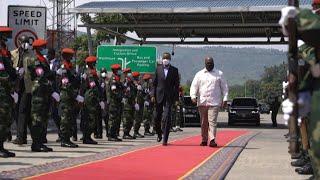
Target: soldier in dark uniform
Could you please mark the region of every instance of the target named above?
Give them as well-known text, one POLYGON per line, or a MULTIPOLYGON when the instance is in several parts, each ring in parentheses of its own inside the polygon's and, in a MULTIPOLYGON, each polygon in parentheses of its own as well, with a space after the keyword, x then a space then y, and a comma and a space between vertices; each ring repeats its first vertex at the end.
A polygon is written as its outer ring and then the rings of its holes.
MULTIPOLYGON (((109 126, 108 123, 109 116, 108 112, 107 97, 107 88, 109 87, 108 82, 107 71, 105 68, 101 68, 100 72, 99 83, 101 88, 102 100, 106 106, 104 110, 102 110, 101 114, 101 118, 105 124, 106 132, 106 137, 108 137, 109 126)), ((97 123, 95 133, 95 138, 97 139, 101 139, 102 137, 103 132, 103 128, 102 121, 99 121, 99 123, 97 123)))
POLYGON ((109 111, 109 131, 108 136, 109 134, 108 140, 111 141, 123 141, 117 137, 118 130, 118 126, 120 126, 121 122, 121 117, 122 109, 121 111, 122 103, 121 103, 123 96, 123 87, 120 81, 120 76, 118 72, 121 68, 120 64, 115 64, 111 66, 111 68, 113 73, 110 79, 108 84, 109 86, 107 90, 107 99, 109 111))
POLYGON ((134 125, 134 134, 133 136, 137 138, 144 138, 144 136, 139 133, 139 130, 141 126, 141 124, 143 120, 143 111, 144 105, 145 99, 144 101, 145 96, 145 92, 143 90, 142 85, 140 81, 140 73, 138 72, 133 72, 132 74, 137 91, 136 96, 135 112, 134 125))
POLYGON ((150 130, 152 121, 153 109, 153 103, 151 102, 151 98, 150 94, 151 86, 150 79, 152 79, 151 75, 149 74, 144 74, 143 77, 143 82, 144 80, 142 87, 145 94, 144 100, 145 100, 144 104, 143 113, 143 120, 145 132, 144 133, 145 136, 152 136, 155 135, 150 132, 150 130))
POLYGON ((18 95, 14 92, 13 83, 17 78, 15 70, 12 66, 12 63, 9 51, 7 50, 6 41, 10 38, 12 33, 12 29, 7 27, 0 27, 0 100, 1 98, 0 105, 0 157, 4 158, 11 157, 15 157, 15 153, 9 151, 4 148, 4 143, 8 136, 10 129, 12 119, 11 114, 12 109, 14 105, 14 101, 16 104, 18 100, 18 95))
POLYGON ((69 48, 64 48, 61 53, 63 62, 62 63, 61 68, 57 70, 57 74, 61 75, 61 79, 59 82, 61 100, 60 102, 61 118, 60 122, 61 142, 61 147, 65 147, 75 148, 79 146, 69 141, 72 134, 72 129, 74 114, 74 109, 77 105, 76 98, 78 94, 75 90, 79 90, 80 79, 78 78, 71 60, 74 54, 74 50, 69 48))
POLYGON ((135 137, 131 136, 130 133, 131 129, 133 126, 134 121, 134 117, 135 109, 134 109, 136 93, 136 88, 133 82, 131 74, 131 69, 129 68, 127 68, 123 70, 124 75, 123 86, 124 88, 122 104, 123 102, 123 133, 124 131, 123 139, 135 139, 135 137))
POLYGON ((97 119, 100 118, 101 110, 105 108, 105 106, 102 100, 101 87, 100 89, 98 75, 96 70, 95 65, 97 58, 94 56, 90 56, 86 58, 86 62, 88 66, 88 67, 82 77, 83 79, 82 87, 82 91, 81 94, 84 94, 84 107, 83 109, 85 117, 83 137, 83 143, 86 144, 96 144, 98 143, 91 138, 91 134, 93 133, 96 126, 97 119))
POLYGON ((273 127, 277 127, 277 116, 279 109, 281 105, 281 103, 279 99, 280 97, 276 95, 274 97, 273 95, 270 105, 270 110, 273 112, 271 113, 272 125, 273 127))
POLYGON ((52 97, 56 102, 59 102, 60 98, 59 94, 53 90, 52 86, 50 81, 54 81, 55 74, 51 71, 48 63, 44 56, 47 55, 48 50, 46 49, 47 41, 42 39, 38 39, 33 42, 33 46, 35 53, 37 61, 32 65, 31 64, 28 68, 29 73, 30 71, 31 79, 33 82, 32 90, 31 109, 31 135, 33 143, 32 142, 31 150, 35 152, 47 152, 52 151, 52 149, 43 144, 43 137, 44 131, 46 127, 49 116, 49 108, 48 103, 49 105, 52 97))

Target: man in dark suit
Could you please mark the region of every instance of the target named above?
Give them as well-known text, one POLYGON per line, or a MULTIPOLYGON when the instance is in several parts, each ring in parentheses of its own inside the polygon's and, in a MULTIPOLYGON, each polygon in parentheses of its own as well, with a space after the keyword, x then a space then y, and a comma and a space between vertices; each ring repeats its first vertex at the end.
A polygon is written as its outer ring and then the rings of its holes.
POLYGON ((178 101, 179 93, 179 76, 178 69, 170 64, 171 59, 171 55, 168 53, 164 53, 162 59, 162 65, 158 65, 156 70, 154 79, 153 84, 153 88, 151 94, 152 100, 156 105, 155 124, 155 128, 158 135, 157 141, 160 142, 162 139, 162 132, 163 134, 163 145, 166 146, 168 141, 169 133, 171 126, 171 108, 174 102, 178 101), (160 126, 162 121, 162 127, 160 126))

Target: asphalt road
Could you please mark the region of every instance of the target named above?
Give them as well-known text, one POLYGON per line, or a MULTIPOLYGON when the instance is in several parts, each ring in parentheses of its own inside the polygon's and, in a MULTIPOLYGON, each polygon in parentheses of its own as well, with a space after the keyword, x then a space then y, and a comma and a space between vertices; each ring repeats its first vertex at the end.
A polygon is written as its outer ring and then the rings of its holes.
MULTIPOLYGON (((236 179, 269 179, 288 179, 292 180, 299 179, 306 179, 310 176, 302 176, 298 175, 294 172, 294 168, 290 166, 291 159, 288 153, 288 144, 283 135, 287 133, 288 131, 284 125, 281 116, 279 116, 279 128, 272 128, 271 125, 270 115, 261 115, 261 126, 257 127, 253 125, 241 125, 229 127, 227 125, 227 113, 219 113, 219 130, 224 129, 244 129, 258 133, 248 144, 242 152, 226 178, 231 180, 236 179)), ((54 152, 48 153, 32 153, 30 150, 31 141, 29 135, 28 140, 28 145, 18 146, 11 143, 5 143, 5 147, 15 152, 17 156, 16 158, 0 159, 0 172, 22 168, 30 167, 51 162, 59 161, 70 158, 84 156, 106 151, 146 144, 151 144, 155 142, 155 137, 151 137, 134 140, 129 140, 117 143, 113 142, 108 142, 105 137, 101 140, 98 140, 99 145, 84 145, 78 141, 80 147, 76 149, 61 148, 55 141, 58 135, 49 133, 48 136, 48 146, 54 148, 54 152)), ((181 138, 191 134, 200 134, 200 128, 184 128, 184 132, 174 133, 171 134, 172 137, 181 138)), ((80 133, 78 137, 81 137, 80 133)))

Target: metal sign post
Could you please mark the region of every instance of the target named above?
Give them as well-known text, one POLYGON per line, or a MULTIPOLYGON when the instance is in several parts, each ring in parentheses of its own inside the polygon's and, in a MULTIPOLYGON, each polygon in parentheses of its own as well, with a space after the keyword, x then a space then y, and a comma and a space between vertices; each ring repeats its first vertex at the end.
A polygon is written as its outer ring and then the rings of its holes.
MULTIPOLYGON (((294 103, 294 109, 290 117, 289 122, 289 132, 290 136, 289 143, 289 153, 291 154, 298 153, 299 149, 298 140, 298 107, 297 103, 298 95, 298 47, 297 30, 297 26, 294 18, 290 18, 289 21, 288 27, 289 31, 289 41, 288 62, 289 74, 288 78, 289 84, 288 94, 290 101, 294 103)), ((289 0, 288 5, 291 6, 299 7, 299 1, 297 0, 289 0)))

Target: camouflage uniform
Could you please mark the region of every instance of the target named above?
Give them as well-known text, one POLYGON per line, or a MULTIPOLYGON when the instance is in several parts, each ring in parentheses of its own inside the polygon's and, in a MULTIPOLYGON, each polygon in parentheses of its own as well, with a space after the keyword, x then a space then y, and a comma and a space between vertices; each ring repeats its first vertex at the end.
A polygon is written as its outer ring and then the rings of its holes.
POLYGON ((84 121, 84 133, 83 142, 87 144, 94 144, 98 143, 94 141, 91 138, 91 134, 93 133, 96 126, 96 122, 98 122, 98 118, 100 118, 101 108, 99 104, 102 100, 100 91, 99 81, 98 77, 95 71, 95 69, 93 69, 87 68, 84 73, 86 77, 83 81, 82 88, 82 90, 84 94, 84 107, 83 109, 85 117, 84 121))
POLYGON ((140 107, 139 108, 137 111, 137 108, 135 112, 134 127, 134 137, 143 138, 144 136, 139 133, 139 130, 143 121, 143 116, 145 97, 145 92, 144 92, 141 84, 139 80, 139 73, 135 73, 134 71, 133 75, 135 79, 135 84, 137 89, 136 100, 136 106, 140 107))
POLYGON ((121 122, 121 114, 122 112, 120 107, 122 106, 121 102, 123 97, 122 92, 123 92, 123 88, 118 75, 113 74, 110 79, 108 85, 109 85, 107 91, 107 97, 109 112, 109 123, 108 121, 109 127, 109 131, 108 136, 109 134, 108 140, 111 141, 120 141, 122 140, 117 137, 118 126, 121 122))
POLYGON ((63 147, 77 147, 77 145, 76 145, 71 142, 70 141, 70 137, 72 136, 73 132, 72 132, 74 124, 74 117, 75 119, 74 112, 76 105, 77 107, 76 96, 77 98, 80 82, 80 80, 76 73, 74 68, 72 67, 72 63, 67 61, 64 61, 63 65, 61 67, 58 71, 62 72, 61 76, 60 87, 60 93, 61 99, 60 103, 61 117, 60 125, 61 137, 61 142, 63 147))
POLYGON ((124 134, 123 138, 126 139, 133 139, 133 138, 130 134, 130 132, 134 122, 134 115, 135 109, 134 109, 136 93, 136 88, 132 81, 130 77, 127 77, 124 83, 124 87, 123 106, 123 130, 124 134))
POLYGON ((54 78, 54 73, 50 69, 49 65, 45 59, 42 55, 37 54, 38 60, 35 64, 28 67, 29 72, 30 70, 31 79, 34 83, 32 89, 31 112, 31 136, 33 141, 32 148, 33 151, 52 151, 52 149, 47 147, 42 144, 42 140, 44 132, 48 122, 49 114, 49 108, 48 104, 50 104, 51 99, 51 95, 53 91, 50 80, 51 82, 54 78))
MULTIPOLYGON (((0 157, 14 157, 15 155, 16 154, 10 152, 5 149, 4 150, 3 144, 6 140, 10 131, 11 121, 12 121, 11 112, 14 105, 14 102, 12 96, 11 98, 11 93, 13 93, 13 85, 11 82, 15 81, 17 77, 14 69, 11 62, 10 57, 10 53, 6 50, 5 46, 0 49, 0 100, 1 98, 0 105, 0 157)), ((0 47, 4 45, 1 44, 0 46, 0 47)), ((1 40, 0 38, 0 44, 1 42, 2 44, 1 40)))
POLYGON ((143 83, 142 88, 145 94, 144 101, 143 116, 143 120, 145 132, 144 135, 148 135, 148 136, 152 135, 150 131, 151 123, 152 123, 153 113, 153 105, 151 101, 150 91, 151 89, 151 84, 149 84, 148 80, 147 80, 143 83))

